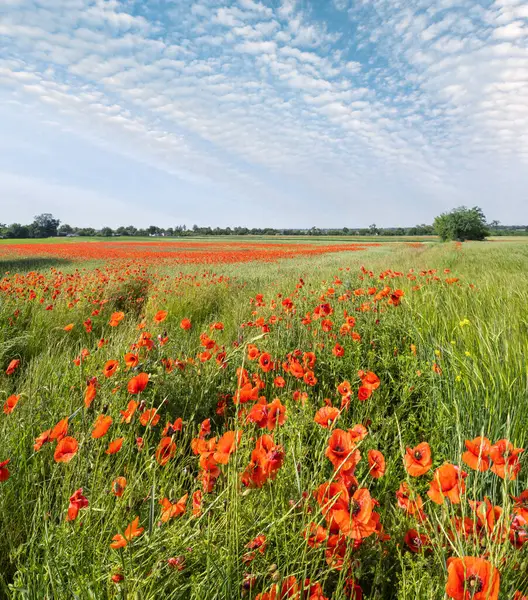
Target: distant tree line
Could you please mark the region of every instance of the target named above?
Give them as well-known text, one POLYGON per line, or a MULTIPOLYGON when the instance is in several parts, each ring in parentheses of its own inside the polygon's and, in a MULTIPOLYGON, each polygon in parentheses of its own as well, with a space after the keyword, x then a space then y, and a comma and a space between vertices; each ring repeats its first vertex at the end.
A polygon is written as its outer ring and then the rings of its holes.
MULTIPOLYGON (((107 238, 115 236, 134 237, 177 237, 266 235, 277 236, 285 235, 314 236, 427 236, 439 233, 438 217, 434 225, 423 224, 410 227, 379 227, 373 224, 366 228, 343 227, 339 228, 321 228, 313 227, 309 229, 294 228, 280 229, 276 228, 218 227, 200 227, 194 224, 191 229, 183 225, 165 228, 152 225, 146 228, 137 228, 132 225, 113 228, 107 226, 99 229, 88 227, 75 227, 62 223, 51 214, 45 213, 36 216, 31 224, 13 223, 9 225, 0 224, 0 237, 14 239, 58 237, 100 237, 107 238)), ((497 220, 486 225, 486 234, 502 236, 528 235, 528 226, 501 226, 497 220)), ((472 211, 481 209, 467 209, 461 209, 472 211)))

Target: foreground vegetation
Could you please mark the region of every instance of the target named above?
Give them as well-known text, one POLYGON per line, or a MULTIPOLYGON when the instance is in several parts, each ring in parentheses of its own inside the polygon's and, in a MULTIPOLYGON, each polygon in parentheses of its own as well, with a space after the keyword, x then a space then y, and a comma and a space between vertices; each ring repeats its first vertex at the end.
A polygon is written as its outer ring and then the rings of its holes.
POLYGON ((523 449, 527 443, 528 246, 520 243, 382 245, 354 252, 319 253, 263 263, 172 266, 171 259, 150 260, 144 255, 126 264, 121 259, 85 263, 63 256, 4 258, 9 271, 0 284, 0 391, 4 410, 0 419, 0 591, 8 598, 172 598, 176 599, 391 598, 521 599, 528 594, 528 469, 523 449))

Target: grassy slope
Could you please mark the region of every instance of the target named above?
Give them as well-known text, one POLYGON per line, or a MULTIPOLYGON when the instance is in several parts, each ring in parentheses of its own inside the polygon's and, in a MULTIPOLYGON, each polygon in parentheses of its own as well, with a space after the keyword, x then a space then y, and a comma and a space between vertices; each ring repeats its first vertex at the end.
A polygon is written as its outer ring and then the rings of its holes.
MULTIPOLYGON (((246 341, 259 332, 237 328, 252 317, 247 299, 260 291, 268 299, 278 293, 291 293, 300 275, 305 279, 307 300, 298 300, 300 315, 313 308, 335 274, 348 286, 359 287, 358 268, 362 263, 372 271, 450 268, 465 286, 431 285, 412 293, 412 281, 395 280, 406 293, 404 305, 385 314, 379 327, 373 315, 359 313, 357 329, 363 336, 362 344, 347 343, 345 360, 337 360, 327 351, 319 350, 316 371, 319 380, 304 409, 291 400, 292 391, 302 386, 288 380, 287 388, 274 391, 268 376, 267 399, 279 395, 288 408, 288 421, 274 435, 286 450, 286 461, 275 482, 260 491, 240 492, 237 481, 252 448, 248 435, 206 504, 206 514, 198 520, 183 518, 157 528, 157 503, 152 530, 120 554, 109 549, 108 543, 137 513, 147 529, 151 513, 150 493, 175 499, 195 489, 196 458, 183 452, 164 470, 134 450, 131 429, 119 424, 119 411, 128 400, 126 392, 110 393, 116 382, 125 383, 129 376, 122 368, 115 381, 104 381, 93 411, 77 414, 71 427, 82 448, 70 465, 54 464, 49 446, 36 455, 31 448, 36 435, 79 407, 85 378, 100 373, 106 359, 121 357, 138 335, 131 304, 124 322, 114 331, 97 331, 111 340, 103 350, 94 352, 81 371, 70 362, 84 346, 94 349, 94 341, 83 334, 81 324, 90 310, 81 304, 70 310, 60 304, 50 313, 35 304, 19 305, 22 315, 14 326, 7 326, 16 304, 7 301, 0 306, 0 359, 2 366, 15 356, 23 358, 23 369, 16 378, 0 377, 2 395, 24 394, 14 413, 0 418, 1 460, 11 456, 13 476, 0 487, 0 589, 16 598, 106 598, 121 593, 130 598, 239 598, 244 571, 258 574, 258 590, 271 583, 270 565, 275 564, 282 575, 310 576, 337 590, 334 598, 343 598, 339 574, 330 572, 320 551, 307 548, 299 533, 314 516, 289 504, 329 479, 329 463, 323 456, 328 434, 313 423, 313 415, 326 396, 336 399, 335 385, 345 379, 355 382, 358 368, 374 370, 383 382, 368 403, 354 403, 339 425, 344 428, 371 418, 371 433, 364 448, 380 448, 387 457, 388 475, 368 486, 381 503, 382 521, 392 537, 385 557, 376 543, 363 550, 357 576, 371 598, 442 598, 446 566, 441 555, 411 557, 398 549, 409 522, 394 507, 394 493, 403 477, 400 444, 430 441, 437 467, 445 458, 458 463, 464 440, 484 433, 493 440, 508 436, 519 446, 526 445, 528 422, 526 360, 528 353, 527 273, 528 245, 464 244, 462 251, 449 244, 416 249, 384 247, 358 253, 286 261, 278 265, 230 265, 216 269, 246 284, 178 288, 182 296, 151 289, 145 311, 150 317, 160 307, 170 311, 164 326, 149 327, 155 334, 167 327, 171 340, 160 355, 178 357, 196 355, 198 333, 219 319, 227 329, 213 336, 228 347, 241 333, 246 341), (82 486, 90 500, 90 507, 74 525, 63 521, 70 493, 82 486), (240 561, 246 542, 263 531, 269 539, 269 549, 246 569, 240 561), (106 402, 115 421, 114 429, 104 440, 90 440, 91 424, 106 402), (130 484, 120 500, 109 494, 110 480, 124 474, 130 484), (103 453, 108 440, 121 434, 127 438, 122 452, 110 458, 103 453), (185 554, 187 570, 168 570, 165 558, 185 554), (119 566, 127 575, 121 589, 108 581, 119 566), (177 326, 183 316, 193 319, 193 333, 187 336, 177 326), (433 360, 442 365, 442 376, 431 373, 433 360), (75 321, 75 331, 67 335, 61 327, 75 321), (411 342, 417 345, 416 358, 408 351, 411 342), (465 328, 458 323, 466 317, 471 323, 465 328), (5 587, 14 579, 16 592, 5 587), (337 270, 350 265, 350 273, 337 270)), ((144 395, 148 406, 169 399, 161 421, 181 416, 189 423, 179 444, 182 449, 197 429, 191 424, 213 414, 218 392, 234 393, 234 369, 243 362, 242 353, 230 350, 230 367, 221 373, 210 363, 199 369, 166 375, 159 368, 157 350, 142 367, 156 379, 144 395)), ((285 321, 257 345, 279 359, 297 347, 308 351, 313 340, 295 319, 290 330, 285 321)), ((487 473, 469 482, 480 499, 485 493, 507 503, 507 492, 487 473)), ((502 577, 506 599, 522 584, 522 573, 512 568, 502 577)), ((160 436, 135 425, 152 451, 160 436)), ((526 486, 526 467, 509 491, 517 493, 526 486)), ((115 291, 104 315, 118 306, 115 291)), ((445 522, 451 509, 437 511, 445 522)))

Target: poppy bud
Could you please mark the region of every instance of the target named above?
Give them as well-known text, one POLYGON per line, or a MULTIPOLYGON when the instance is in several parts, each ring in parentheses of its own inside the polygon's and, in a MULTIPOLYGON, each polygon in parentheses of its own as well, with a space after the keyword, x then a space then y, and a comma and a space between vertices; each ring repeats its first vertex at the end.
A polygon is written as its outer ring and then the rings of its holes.
POLYGON ((144 412, 146 408, 146 404, 144 400, 142 400, 139 405, 137 410, 140 412, 144 412))

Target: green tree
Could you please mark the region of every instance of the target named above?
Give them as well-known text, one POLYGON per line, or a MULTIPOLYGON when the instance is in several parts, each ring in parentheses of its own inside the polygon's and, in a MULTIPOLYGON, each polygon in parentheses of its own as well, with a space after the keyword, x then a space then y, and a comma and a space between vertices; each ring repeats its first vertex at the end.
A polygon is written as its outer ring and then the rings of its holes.
POLYGON ((30 226, 31 237, 37 238, 56 237, 58 234, 58 229, 60 222, 60 220, 54 218, 52 214, 48 213, 44 213, 34 217, 34 222, 30 226))
POLYGON ((454 240, 460 241, 471 240, 483 240, 489 233, 485 216, 481 208, 477 207, 469 208, 463 206, 455 209, 448 213, 444 213, 436 217, 434 223, 434 231, 443 241, 454 240))

